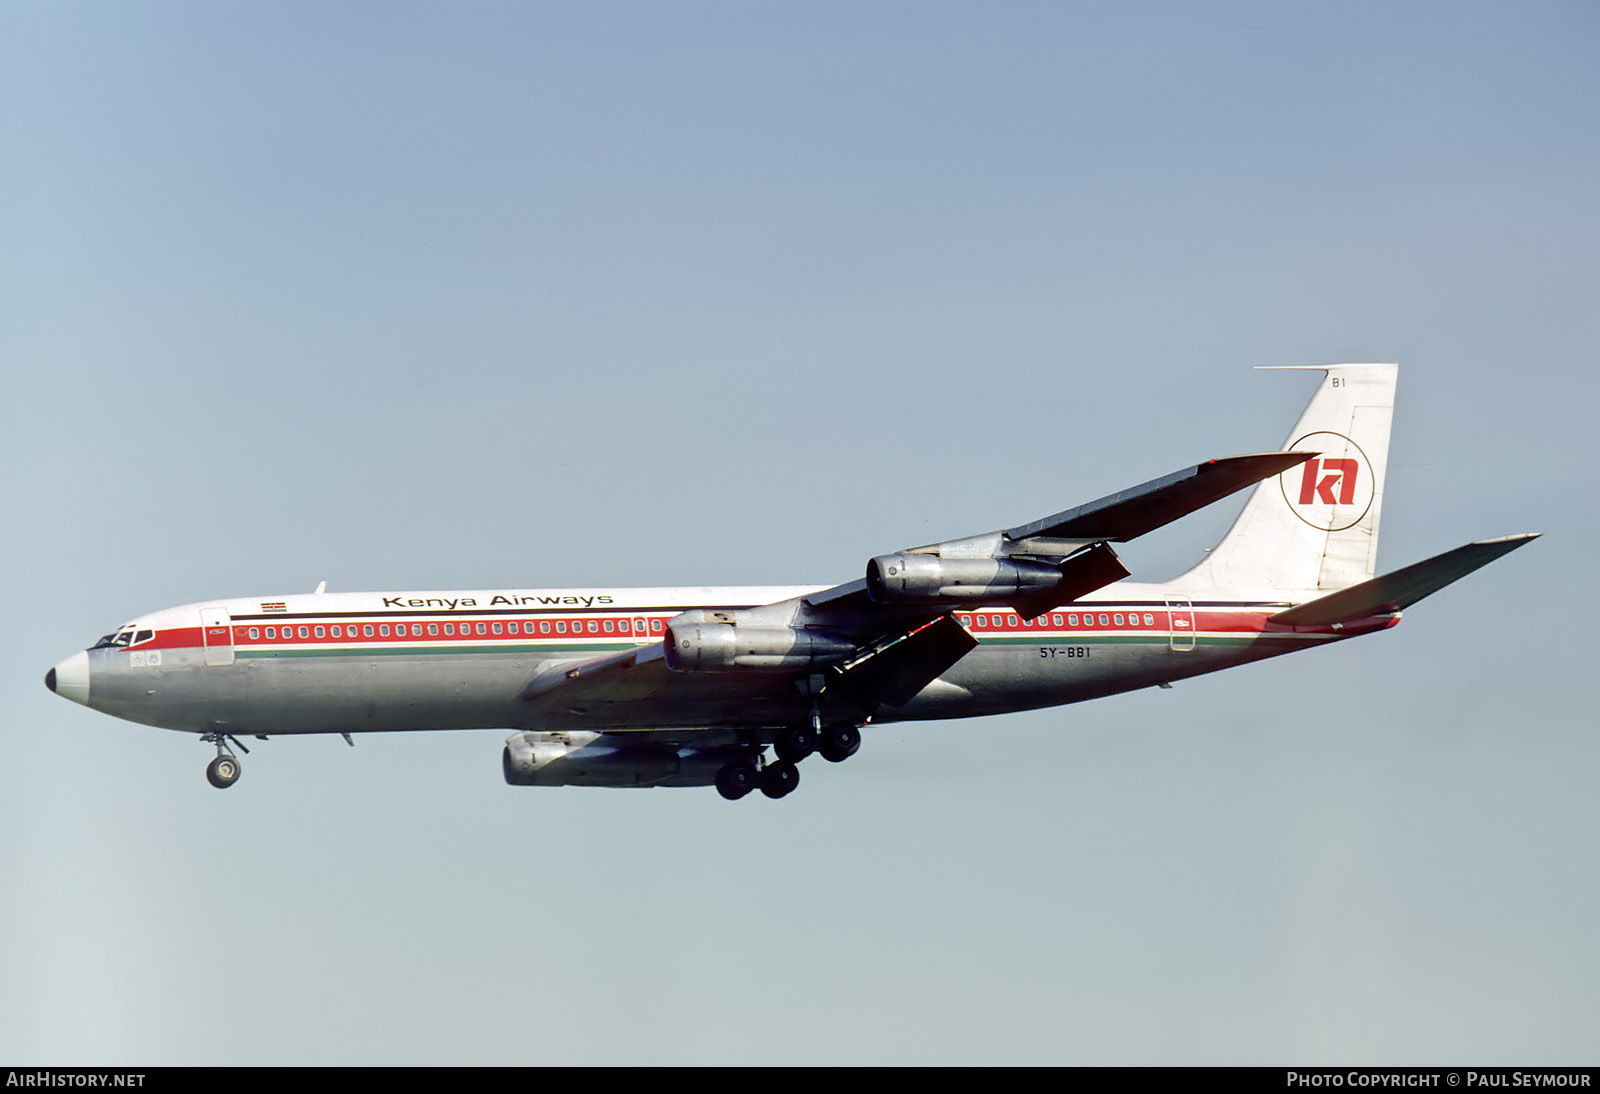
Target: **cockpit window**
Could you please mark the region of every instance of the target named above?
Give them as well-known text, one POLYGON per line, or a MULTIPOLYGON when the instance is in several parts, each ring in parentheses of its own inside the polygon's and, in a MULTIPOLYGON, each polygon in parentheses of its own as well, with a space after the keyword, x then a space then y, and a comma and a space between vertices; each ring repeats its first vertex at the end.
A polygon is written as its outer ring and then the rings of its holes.
POLYGON ((141 630, 135 631, 131 626, 101 637, 90 649, 115 648, 122 648, 150 641, 154 636, 154 630, 141 630))

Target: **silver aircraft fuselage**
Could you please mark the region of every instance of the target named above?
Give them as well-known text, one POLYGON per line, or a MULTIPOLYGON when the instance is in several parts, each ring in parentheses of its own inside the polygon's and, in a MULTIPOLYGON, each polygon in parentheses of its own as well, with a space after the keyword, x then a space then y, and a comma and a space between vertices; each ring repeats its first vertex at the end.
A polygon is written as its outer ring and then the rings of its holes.
MULTIPOLYGON (((53 668, 53 689, 96 710, 146 725, 187 732, 261 735, 495 728, 673 734, 679 730, 774 730, 806 717, 808 702, 782 673, 719 673, 705 695, 660 703, 624 692, 605 702, 536 711, 523 692, 540 671, 659 641, 668 620, 692 608, 742 609, 802 597, 816 588, 718 589, 566 590, 449 593, 325 594, 221 601, 175 608, 136 619, 101 644, 53 668)), ((899 709, 882 711, 876 722, 966 717, 1053 706, 1165 683, 1359 633, 1287 627, 1266 621, 1287 602, 1215 602, 1184 597, 1168 586, 1121 586, 1110 596, 1088 598, 1028 621, 1004 605, 953 613, 978 645, 899 709)))

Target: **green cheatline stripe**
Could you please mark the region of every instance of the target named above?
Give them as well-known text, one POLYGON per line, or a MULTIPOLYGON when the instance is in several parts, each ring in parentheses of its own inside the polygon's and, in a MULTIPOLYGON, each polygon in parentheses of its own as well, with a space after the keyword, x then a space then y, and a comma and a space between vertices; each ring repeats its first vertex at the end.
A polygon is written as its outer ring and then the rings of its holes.
POLYGON ((380 646, 332 649, 286 649, 280 650, 236 649, 236 658, 265 659, 309 657, 339 657, 362 658, 374 656, 496 653, 557 654, 584 652, 603 652, 637 648, 631 643, 584 643, 561 646, 493 645, 476 645, 468 647, 446 645, 393 647, 380 646))

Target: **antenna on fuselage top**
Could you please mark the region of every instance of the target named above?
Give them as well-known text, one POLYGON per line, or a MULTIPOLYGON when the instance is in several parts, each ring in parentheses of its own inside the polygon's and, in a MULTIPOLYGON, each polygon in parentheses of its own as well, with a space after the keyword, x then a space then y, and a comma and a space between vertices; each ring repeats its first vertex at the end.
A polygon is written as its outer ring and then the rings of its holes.
POLYGON ((322 595, 325 591, 327 582, 324 580, 320 582, 315 590, 313 595, 322 595))

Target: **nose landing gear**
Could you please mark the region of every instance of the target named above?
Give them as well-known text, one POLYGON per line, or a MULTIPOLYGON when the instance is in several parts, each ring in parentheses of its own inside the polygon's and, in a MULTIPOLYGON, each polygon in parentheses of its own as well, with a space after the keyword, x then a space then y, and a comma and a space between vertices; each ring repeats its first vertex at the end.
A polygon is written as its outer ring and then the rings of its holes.
POLYGON ((206 769, 206 776, 211 785, 220 789, 225 789, 229 787, 238 779, 241 768, 238 759, 231 755, 220 755, 209 763, 206 769))
POLYGON ((232 736, 220 731, 215 731, 202 735, 200 739, 207 743, 215 743, 218 755, 206 767, 206 777, 212 786, 221 789, 227 789, 237 781, 242 771, 241 763, 228 746, 229 741, 248 755, 249 749, 232 736))

